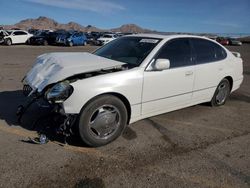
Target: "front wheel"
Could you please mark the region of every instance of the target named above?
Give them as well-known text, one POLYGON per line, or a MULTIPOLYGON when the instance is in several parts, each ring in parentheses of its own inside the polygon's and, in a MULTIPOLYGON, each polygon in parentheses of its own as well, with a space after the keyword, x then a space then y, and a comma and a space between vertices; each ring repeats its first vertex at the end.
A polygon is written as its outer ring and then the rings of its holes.
POLYGON ((123 102, 118 98, 114 96, 110 95, 105 95, 97 98, 93 100, 84 107, 81 112, 79 118, 78 126, 81 139, 88 145, 94 147, 105 145, 111 142, 120 136, 127 124, 127 111, 125 106, 123 102))
POLYGON ((211 105, 214 106, 219 106, 224 105, 230 93, 230 81, 229 83, 228 79, 224 78, 219 84, 217 87, 217 88, 211 101, 211 105))
POLYGON ((6 39, 6 43, 5 41, 6 45, 11 46, 12 44, 12 42, 10 38, 6 39))

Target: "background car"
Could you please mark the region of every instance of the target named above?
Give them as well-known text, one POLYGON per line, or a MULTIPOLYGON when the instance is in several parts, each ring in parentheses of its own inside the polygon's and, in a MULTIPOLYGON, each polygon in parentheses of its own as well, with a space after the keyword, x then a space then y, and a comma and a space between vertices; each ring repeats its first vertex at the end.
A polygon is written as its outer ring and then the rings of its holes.
POLYGON ((69 46, 82 45, 86 45, 87 43, 87 38, 83 32, 68 32, 60 35, 56 38, 56 42, 57 44, 61 44, 69 46))
POLYGON ((219 37, 215 40, 218 42, 223 45, 229 45, 229 43, 228 39, 221 37, 219 37))
POLYGON ((52 39, 53 35, 53 33, 52 32, 44 31, 38 31, 34 33, 34 37, 33 35, 29 40, 29 44, 36 45, 45 45, 52 44, 53 38, 52 39))
POLYGON ((4 37, 5 44, 9 46, 13 44, 20 44, 25 43, 29 40, 28 39, 32 37, 32 36, 34 36, 26 31, 22 30, 7 30, 8 35, 4 37))
POLYGON ((108 43, 117 38, 116 34, 104 34, 104 35, 97 39, 97 40, 99 43, 99 45, 104 45, 108 43))
POLYGON ((91 37, 89 41, 88 39, 89 44, 96 45, 100 45, 100 42, 98 40, 102 35, 103 37, 103 33, 97 32, 92 32, 90 33, 91 37))
POLYGON ((4 43, 4 37, 8 35, 8 33, 4 30, 0 30, 0 44, 3 43, 4 43))
POLYGON ((240 46, 242 45, 242 42, 234 38, 228 38, 227 40, 229 41, 229 45, 233 45, 240 46))

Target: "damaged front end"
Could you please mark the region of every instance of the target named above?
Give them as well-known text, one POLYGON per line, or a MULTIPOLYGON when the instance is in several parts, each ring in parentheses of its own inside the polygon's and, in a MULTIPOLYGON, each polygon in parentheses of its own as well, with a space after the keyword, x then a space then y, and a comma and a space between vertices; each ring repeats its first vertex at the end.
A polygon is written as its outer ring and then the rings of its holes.
POLYGON ((74 59, 74 64, 73 64, 61 58, 66 56, 62 53, 54 53, 56 54, 51 54, 39 56, 36 62, 32 68, 27 74, 22 81, 24 85, 23 88, 23 93, 27 98, 26 104, 19 106, 16 113, 18 117, 18 121, 21 123, 22 117, 32 104, 36 104, 40 108, 46 108, 49 110, 49 114, 53 119, 53 126, 56 127, 56 133, 64 134, 65 140, 74 133, 73 128, 79 114, 69 114, 65 113, 63 103, 71 96, 74 91, 74 89, 71 83, 77 82, 79 80, 85 79, 96 76, 120 71, 129 69, 126 64, 114 62, 110 60, 94 56, 94 55, 86 53, 78 54, 66 54, 74 59), (85 62, 80 62, 79 58, 88 60, 88 67, 85 62))
POLYGON ((23 88, 23 94, 28 97, 27 104, 18 106, 17 112, 19 123, 21 120, 23 115, 31 105, 35 103, 42 108, 47 108, 50 110, 49 115, 56 118, 55 123, 58 126, 57 133, 62 133, 65 137, 65 139, 73 133, 72 129, 77 119, 78 114, 69 114, 65 113, 63 103, 71 96, 74 91, 74 89, 71 83, 84 79, 100 75, 111 73, 128 69, 127 64, 112 60, 88 53, 81 53, 75 52, 73 53, 54 53, 44 54, 38 57, 32 68, 26 75, 22 81, 24 85, 23 88), (46 105, 39 104, 41 100, 45 101, 46 105))
MULTIPOLYGON (((32 129, 36 129, 37 121, 50 117, 53 121, 52 127, 56 134, 64 135, 64 143, 67 143, 67 138, 73 134, 73 126, 75 123, 77 118, 77 114, 65 114, 62 103, 73 93, 73 88, 70 84, 70 82, 66 80, 53 85, 48 87, 44 89, 44 92, 39 92, 36 90, 34 91, 29 85, 25 84, 23 87, 23 93, 27 98, 26 103, 18 106, 16 114, 18 117, 18 122, 21 123, 22 118, 25 113, 34 103, 39 108, 43 108, 49 111, 46 116, 39 117, 32 125, 32 129)), ((44 136, 47 127, 45 126, 41 129, 40 129, 38 134, 41 136, 44 136)))

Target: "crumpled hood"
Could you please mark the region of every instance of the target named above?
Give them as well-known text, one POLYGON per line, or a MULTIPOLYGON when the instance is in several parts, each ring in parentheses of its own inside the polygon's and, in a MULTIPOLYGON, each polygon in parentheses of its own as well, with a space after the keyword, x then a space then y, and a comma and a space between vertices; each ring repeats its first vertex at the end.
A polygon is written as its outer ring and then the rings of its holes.
POLYGON ((124 64, 120 62, 101 57, 90 53, 82 52, 61 52, 57 53, 52 53, 44 54, 38 57, 35 63, 32 68, 27 74, 24 79, 24 82, 30 85, 34 90, 37 89, 39 93, 48 85, 57 82, 74 75, 96 71, 103 69, 107 69, 112 68, 119 67, 124 64))

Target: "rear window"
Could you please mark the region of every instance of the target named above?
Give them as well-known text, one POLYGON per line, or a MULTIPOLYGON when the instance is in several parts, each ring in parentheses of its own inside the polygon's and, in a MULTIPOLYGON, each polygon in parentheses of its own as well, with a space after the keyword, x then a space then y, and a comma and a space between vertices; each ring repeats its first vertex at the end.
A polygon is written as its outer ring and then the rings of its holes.
POLYGON ((222 47, 215 43, 214 42, 203 39, 198 39, 194 38, 191 40, 195 51, 196 57, 195 57, 197 65, 198 64, 207 63, 222 60, 226 58, 226 53, 224 49, 222 47))

